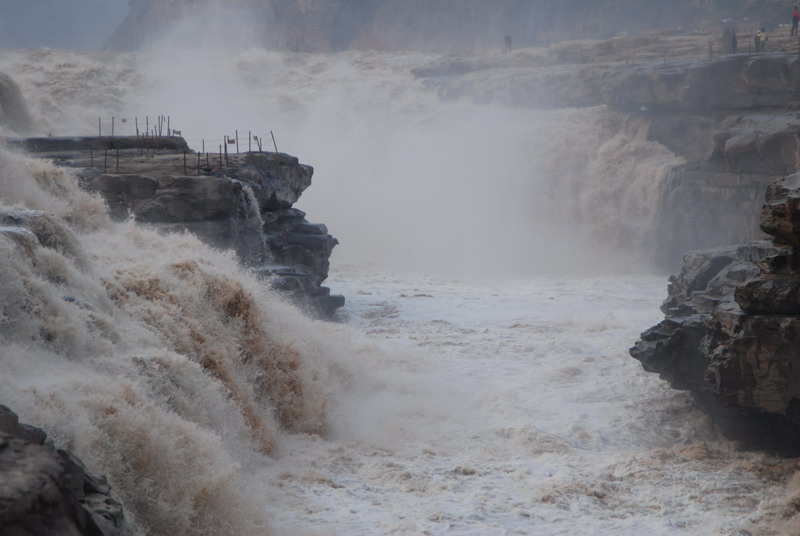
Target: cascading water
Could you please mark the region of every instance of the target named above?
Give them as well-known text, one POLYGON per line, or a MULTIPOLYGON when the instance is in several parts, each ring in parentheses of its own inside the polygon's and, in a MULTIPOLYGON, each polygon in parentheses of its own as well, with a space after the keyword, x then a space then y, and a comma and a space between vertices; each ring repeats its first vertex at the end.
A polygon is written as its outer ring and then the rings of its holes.
POLYGON ((57 210, 62 203, 59 193, 91 207, 99 201, 78 189, 76 179, 63 170, 1 151, 0 175, 20 181, 3 183, 0 242, 3 289, 0 295, 0 332, 4 343, 0 353, 2 400, 29 421, 44 426, 59 445, 69 447, 106 472, 129 511, 138 530, 147 533, 252 534, 266 531, 263 508, 245 495, 249 484, 242 465, 274 451, 282 430, 317 433, 325 429, 327 400, 321 377, 334 379, 292 344, 288 322, 311 325, 240 269, 232 255, 214 251, 187 234, 162 236, 128 224, 114 224, 100 212, 102 230, 86 221, 70 224, 51 215, 14 205, 25 204, 24 196, 57 210))
POLYGON ((264 221, 261 215, 258 202, 251 187, 242 183, 241 194, 231 222, 233 243, 232 245, 245 265, 251 267, 259 267, 271 261, 270 254, 264 230, 264 221))

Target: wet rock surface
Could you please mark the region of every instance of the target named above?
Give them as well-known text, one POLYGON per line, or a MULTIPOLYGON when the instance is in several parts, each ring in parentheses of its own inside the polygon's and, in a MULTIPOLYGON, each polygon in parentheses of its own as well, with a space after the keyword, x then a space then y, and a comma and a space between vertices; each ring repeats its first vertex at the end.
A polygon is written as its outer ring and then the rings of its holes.
POLYGON ((747 244, 688 253, 679 276, 671 277, 667 298, 662 307, 666 320, 646 331, 631 350, 631 355, 642 363, 645 370, 657 373, 675 388, 690 391, 698 407, 712 416, 723 432, 748 447, 757 447, 792 456, 800 454, 800 303, 800 174, 794 174, 777 181, 768 187, 761 218, 761 229, 773 237, 771 241, 755 241, 747 244))
POLYGON ((331 294, 330 289, 322 285, 328 275, 330 254, 338 242, 323 225, 307 221, 303 212, 292 207, 311 183, 314 168, 299 162, 297 158, 283 153, 199 154, 191 151, 181 137, 90 137, 85 138, 32 138, 11 140, 12 144, 64 166, 78 168, 82 186, 87 190, 100 193, 108 204, 112 217, 121 220, 132 216, 138 222, 167 231, 190 231, 217 248, 235 250, 241 262, 312 314, 329 319, 344 303, 344 297, 331 294))
POLYGON ((5 406, 0 406, 0 503, 0 534, 11 536, 132 536, 133 532, 125 518, 122 505, 111 497, 111 488, 104 477, 92 474, 75 455, 68 451, 53 448, 45 443, 46 435, 42 429, 19 423, 18 416, 5 406))

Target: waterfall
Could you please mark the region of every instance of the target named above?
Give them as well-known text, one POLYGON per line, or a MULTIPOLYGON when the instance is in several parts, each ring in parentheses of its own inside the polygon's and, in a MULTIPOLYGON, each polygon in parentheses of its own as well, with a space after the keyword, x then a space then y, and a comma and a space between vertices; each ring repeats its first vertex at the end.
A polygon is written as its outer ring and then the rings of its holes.
POLYGON ((271 257, 264 229, 265 224, 260 211, 259 204, 251 187, 244 183, 240 183, 242 188, 235 212, 231 220, 231 229, 233 246, 243 264, 250 267, 257 267, 269 262, 271 257))
MULTIPOLYGON (((81 219, 63 200, 94 208, 99 200, 79 190, 76 177, 63 169, 0 150, 0 176, 19 180, 0 182, 0 338, 0 401, 14 408, 24 421, 43 427, 58 446, 71 449, 96 471, 105 473, 139 534, 263 534, 266 530, 266 515, 259 498, 247 495, 253 485, 243 468, 259 460, 268 460, 287 432, 322 433, 326 428, 329 391, 319 380, 325 368, 320 360, 324 329, 310 327, 312 322, 282 302, 240 266, 233 254, 211 249, 190 234, 163 234, 128 223, 115 224, 102 212, 93 223, 85 213, 81 219)), ((264 246, 252 190, 243 187, 246 216, 242 230, 259 248, 264 246)))

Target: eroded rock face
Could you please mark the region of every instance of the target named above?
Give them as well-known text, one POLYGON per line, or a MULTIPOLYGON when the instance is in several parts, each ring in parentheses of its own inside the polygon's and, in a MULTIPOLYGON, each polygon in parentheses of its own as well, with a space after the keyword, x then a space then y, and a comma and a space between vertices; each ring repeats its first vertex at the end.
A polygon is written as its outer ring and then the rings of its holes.
POLYGON ((670 278, 669 296, 662 307, 666 320, 646 331, 631 350, 631 355, 640 361, 646 370, 657 373, 674 387, 691 391, 698 407, 712 416, 724 432, 748 446, 755 446, 794 456, 800 453, 800 293, 800 173, 778 180, 768 188, 760 226, 773 240, 689 253, 679 276, 670 278))
POLYGON ((79 459, 69 452, 44 445, 46 434, 40 429, 19 423, 18 416, 5 406, 0 406, 0 506, 0 533, 11 536, 132 536, 133 532, 124 516, 122 505, 110 496, 111 489, 104 477, 91 474, 79 459))
POLYGON ((330 254, 338 242, 323 225, 307 222, 305 213, 291 207, 311 184, 313 168, 300 163, 296 157, 280 153, 252 153, 208 156, 186 151, 173 143, 146 157, 141 156, 136 148, 123 150, 121 160, 108 165, 95 158, 94 165, 86 161, 85 151, 74 148, 61 155, 61 164, 82 168, 82 183, 86 189, 101 193, 108 203, 112 216, 120 220, 132 215, 137 221, 168 231, 190 231, 216 247, 235 250, 241 262, 270 281, 272 285, 312 312, 328 318, 344 303, 344 297, 330 294, 330 289, 321 285, 328 275, 330 254))

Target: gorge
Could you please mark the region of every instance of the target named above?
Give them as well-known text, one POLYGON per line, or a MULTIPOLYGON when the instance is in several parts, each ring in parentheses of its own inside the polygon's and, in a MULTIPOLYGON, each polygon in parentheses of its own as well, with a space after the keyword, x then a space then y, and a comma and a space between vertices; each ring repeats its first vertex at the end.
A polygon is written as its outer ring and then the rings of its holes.
MULTIPOLYGON (((718 435, 696 406, 711 414, 725 430, 750 421, 742 443, 771 429, 791 435, 794 414, 791 359, 795 178, 770 186, 770 230, 781 238, 767 243, 758 224, 764 190, 777 179, 797 171, 796 42, 775 36, 768 54, 721 55, 707 60, 709 35, 667 32, 521 48, 505 53, 484 50, 452 54, 350 50, 340 53, 284 52, 288 49, 329 51, 368 41, 368 27, 319 37, 339 2, 285 2, 287 18, 307 12, 312 23, 275 50, 249 49, 167 47, 159 52, 3 51, 0 65, 19 85, 30 109, 33 139, 8 140, 0 155, 2 211, 0 401, 47 434, 49 445, 76 453, 88 469, 81 495, 107 490, 92 474, 103 473, 136 534, 538 534, 792 534, 799 517, 797 460, 750 452, 718 435), (114 141, 93 135, 99 118, 142 116, 142 109, 167 109, 186 138, 163 137, 160 151, 118 133, 114 141), (232 126, 274 131, 284 152, 203 155, 193 151, 232 126), (641 360, 690 397, 642 370, 626 351, 641 329, 657 322, 664 283, 657 274, 677 270, 687 249, 725 245, 723 249, 691 254, 683 276, 673 279, 665 323, 645 337, 641 360), (321 300, 312 308, 341 322, 321 322, 301 313, 265 282, 321 300), (786 353, 785 360, 766 360, 752 347, 762 326, 770 331, 763 348, 786 353), (331 254, 330 286, 348 297, 345 305, 321 288, 331 254)), ((5 453, 45 439, 9 416, 5 453)), ((148 20, 144 8, 189 11, 201 2, 133 2, 131 12, 148 20)), ((401 4, 386 1, 360 16, 376 21, 407 13, 401 4)), ((85 527, 87 513, 66 511, 85 527)), ((235 40, 254 35, 245 24, 235 40)))

